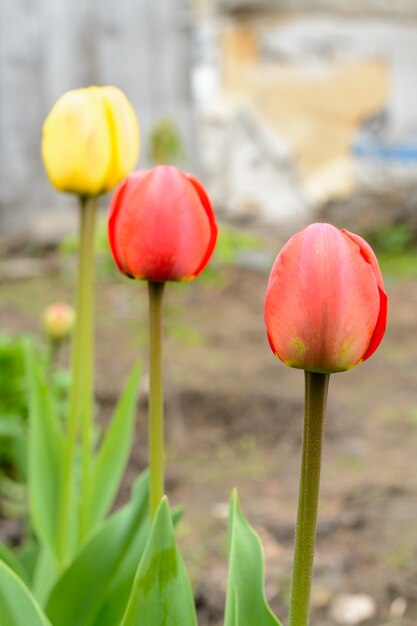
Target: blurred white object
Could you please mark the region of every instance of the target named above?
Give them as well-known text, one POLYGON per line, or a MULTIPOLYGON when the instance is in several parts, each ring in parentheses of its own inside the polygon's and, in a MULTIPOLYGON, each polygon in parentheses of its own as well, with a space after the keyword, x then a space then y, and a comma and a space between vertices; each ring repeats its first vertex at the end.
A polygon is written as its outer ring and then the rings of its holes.
POLYGON ((403 617, 407 608, 407 602, 405 598, 400 596, 394 599, 391 604, 389 612, 390 618, 396 619, 403 617))
POLYGON ((354 626, 372 618, 376 615, 376 604, 374 599, 370 596, 366 594, 340 594, 335 597, 331 604, 330 611, 330 616, 339 624, 346 626, 354 626))

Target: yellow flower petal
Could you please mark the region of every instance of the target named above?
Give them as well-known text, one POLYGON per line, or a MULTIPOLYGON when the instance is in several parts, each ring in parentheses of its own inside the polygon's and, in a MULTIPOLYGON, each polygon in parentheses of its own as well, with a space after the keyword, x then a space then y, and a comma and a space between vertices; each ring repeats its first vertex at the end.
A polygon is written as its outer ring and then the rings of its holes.
POLYGON ((68 92, 61 97, 53 107, 44 124, 43 130, 42 153, 47 173, 52 185, 59 190, 72 192, 82 195, 95 195, 101 192, 105 183, 105 178, 110 166, 112 145, 106 110, 99 88, 91 87, 86 89, 80 89, 68 92))
POLYGON ((111 86, 107 86, 100 89, 107 108, 108 119, 112 146, 112 157, 110 166, 106 176, 105 189, 107 191, 111 189, 133 170, 136 165, 139 156, 140 144, 140 133, 139 126, 136 115, 129 101, 123 93, 118 88, 111 86))
POLYGON ((115 87, 93 87, 69 91, 60 98, 52 109, 43 126, 42 153, 46 171, 52 185, 60 191, 72 192, 81 195, 95 196, 111 189, 117 184, 135 167, 139 152, 139 126, 133 108, 124 94, 115 87))

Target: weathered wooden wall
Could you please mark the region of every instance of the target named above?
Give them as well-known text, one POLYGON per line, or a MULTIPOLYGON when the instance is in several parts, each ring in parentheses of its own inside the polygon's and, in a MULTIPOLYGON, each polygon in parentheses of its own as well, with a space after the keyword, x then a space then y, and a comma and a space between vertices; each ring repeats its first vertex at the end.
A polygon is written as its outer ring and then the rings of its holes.
POLYGON ((189 44, 190 35, 187 23, 188 0, 0 0, 0 235, 9 232, 30 232, 41 223, 52 219, 51 207, 63 221, 73 198, 64 198, 50 188, 45 176, 40 156, 41 127, 44 119, 56 99, 68 89, 95 84, 115 84, 128 95, 140 118, 144 142, 141 162, 145 163, 147 134, 153 122, 163 115, 173 118, 181 128, 189 156, 192 151, 192 115, 189 88, 190 53, 189 44))

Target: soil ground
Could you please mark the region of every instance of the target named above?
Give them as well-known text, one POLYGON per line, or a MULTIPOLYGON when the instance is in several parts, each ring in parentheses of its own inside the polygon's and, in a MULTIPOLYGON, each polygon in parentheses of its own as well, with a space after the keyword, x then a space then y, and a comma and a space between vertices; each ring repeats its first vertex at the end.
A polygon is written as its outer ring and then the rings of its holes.
MULTIPOLYGON (((192 284, 168 285, 165 362, 167 435, 167 489, 171 504, 183 504, 187 510, 179 529, 179 541, 192 578, 199 611, 199 626, 219 626, 222 622, 226 577, 227 508, 230 489, 237 487, 245 513, 262 538, 267 562, 267 595, 274 609, 285 623, 298 485, 303 408, 304 372, 284 367, 272 354, 267 343, 263 322, 263 302, 268 273, 231 265, 211 275, 211 280, 200 278, 192 284)), ((330 606, 339 593, 366 593, 376 600, 377 614, 366 625, 413 626, 417 618, 417 280, 385 276, 390 302, 388 332, 376 355, 350 372, 331 377, 325 438, 313 601, 312 625, 337 626, 330 616, 330 606), (406 606, 404 616, 396 618, 395 607, 406 606)), ((144 373, 133 453, 120 498, 126 499, 131 481, 146 464, 146 325, 147 287, 107 271, 97 278, 96 386, 100 420, 104 423, 138 353, 144 360, 144 373)), ((11 332, 38 331, 39 313, 53 300, 73 300, 74 266, 52 256, 46 263, 52 269, 40 278, 0 283, 0 328, 11 332)))

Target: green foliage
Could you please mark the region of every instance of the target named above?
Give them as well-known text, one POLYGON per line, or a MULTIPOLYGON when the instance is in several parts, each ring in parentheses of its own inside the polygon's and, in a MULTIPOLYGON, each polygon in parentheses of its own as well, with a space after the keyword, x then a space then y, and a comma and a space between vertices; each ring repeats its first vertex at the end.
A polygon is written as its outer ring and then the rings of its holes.
POLYGON ((244 516, 238 500, 237 494, 234 490, 231 497, 229 519, 229 569, 225 616, 225 626, 276 626, 280 626, 280 622, 273 614, 265 598, 264 586, 265 582, 265 570, 263 549, 259 537, 247 521, 244 516))
MULTIPOLYGON (((47 369, 48 365, 47 351, 43 345, 39 344, 32 338, 22 335, 13 337, 5 334, 0 334, 0 473, 16 481, 25 483, 27 472, 27 453, 28 395, 25 358, 25 343, 32 343, 40 358, 40 365, 43 369, 47 369)), ((66 401, 70 380, 69 372, 64 369, 55 369, 50 373, 49 382, 57 407, 57 411, 60 417, 64 415, 66 408, 66 401)), ((8 498, 14 500, 18 486, 3 478, 0 488, 0 496, 1 508, 7 507, 8 498)), ((17 511, 10 516, 19 515, 17 511)))
POLYGON ((27 588, 19 577, 4 562, 0 560, 0 606, 1 626, 51 626, 50 623, 27 588))
POLYGON ((378 258, 379 264, 383 275, 387 275, 417 279, 417 250, 415 251, 408 251, 396 254, 379 253, 378 258))
POLYGON ((120 626, 155 626, 159 625, 170 626, 197 626, 193 595, 185 566, 175 540, 173 524, 167 499, 164 497, 158 507, 147 544, 138 568, 126 612, 120 626))
POLYGON ((20 338, 14 338, 0 333, 0 410, 2 415, 27 415, 27 407, 25 399, 25 372, 24 359, 22 347, 22 342, 20 338))
POLYGON ((149 530, 148 485, 148 477, 147 472, 139 478, 133 489, 131 501, 122 509, 113 515, 91 538, 81 549, 73 561, 54 586, 46 606, 46 611, 54 626, 114 626, 119 623, 127 602, 139 559, 143 551, 149 530))
POLYGON ((396 255, 411 250, 413 246, 415 235, 411 224, 405 222, 401 222, 382 227, 368 234, 367 238, 371 244, 375 248, 377 253, 390 254, 396 255))
MULTIPOLYGON (((62 474, 62 460, 64 453, 64 438, 57 415, 56 405, 40 362, 35 355, 33 348, 28 342, 26 346, 26 362, 30 407, 29 447, 29 499, 32 523, 42 546, 58 559, 60 550, 58 534, 60 518, 60 496, 64 478, 62 474)), ((92 533, 109 510, 117 494, 130 453, 133 438, 134 422, 138 389, 139 364, 134 367, 124 391, 120 398, 106 434, 100 447, 93 460, 91 499, 89 510, 90 515, 88 532, 92 533)), ((73 528, 66 540, 66 553, 71 554, 74 549, 77 533, 74 525, 77 504, 75 499, 70 508, 73 518, 73 528)), ((41 552, 47 563, 51 561, 45 553, 41 552)), ((42 569, 41 579, 49 577, 42 569)), ((51 568, 47 567, 48 572, 51 573, 51 568)))
POLYGON ((22 480, 26 474, 26 446, 25 435, 27 416, 27 407, 25 381, 25 372, 24 357, 21 339, 1 334, 0 339, 0 471, 13 478, 22 480))
POLYGON ((94 460, 94 464, 92 480, 92 497, 90 507, 90 532, 94 531, 97 525, 108 512, 118 491, 121 480, 130 455, 134 429, 140 370, 140 364, 136 363, 132 371, 124 391, 120 397, 114 412, 110 425, 94 460))
POLYGON ((26 572, 24 568, 14 553, 10 550, 4 545, 0 543, 0 561, 6 564, 20 579, 26 583, 28 582, 26 572))
POLYGON ((368 241, 376 253, 381 270, 384 275, 408 278, 417 278, 417 235, 415 225, 410 222, 403 221, 376 227, 370 229, 363 233, 364 238, 368 241))
POLYGON ((235 227, 222 224, 219 230, 219 234, 214 256, 215 261, 219 264, 224 265, 232 265, 237 263, 241 254, 245 252, 260 250, 263 243, 262 238, 254 234, 235 227))
POLYGON ((222 223, 219 228, 219 232, 216 247, 211 260, 199 279, 205 280, 211 283, 222 283, 225 279, 224 268, 236 265, 243 261, 246 254, 255 252, 261 250, 263 245, 263 241, 261 237, 236 227, 230 226, 222 223))
POLYGON ((185 157, 185 153, 179 129, 171 119, 167 118, 163 118, 154 124, 149 137, 149 155, 151 163, 154 165, 164 164, 177 165, 183 161, 185 157))
POLYGON ((29 398, 30 421, 28 445, 29 451, 29 500, 32 523, 42 544, 48 547, 55 555, 58 549, 59 508, 61 481, 61 460, 63 456, 63 440, 54 408, 50 390, 39 362, 35 355, 32 347, 27 343, 25 348, 29 398))

